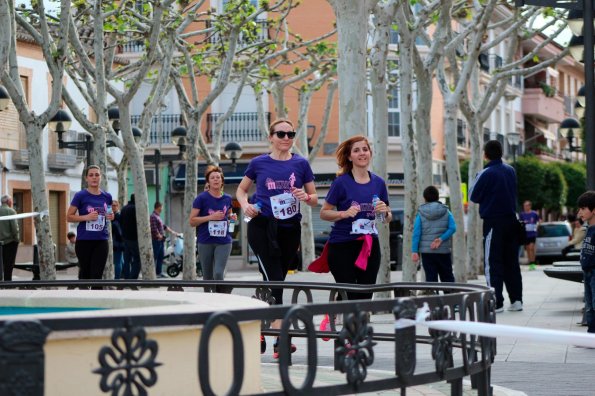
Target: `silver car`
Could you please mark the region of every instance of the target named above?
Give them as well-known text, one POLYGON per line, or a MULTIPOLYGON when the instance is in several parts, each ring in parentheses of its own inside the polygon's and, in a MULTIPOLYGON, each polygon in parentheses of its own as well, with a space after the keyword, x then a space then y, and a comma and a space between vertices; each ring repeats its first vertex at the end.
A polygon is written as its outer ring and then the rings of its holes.
POLYGON ((568 243, 571 238, 572 233, 571 226, 567 221, 560 221, 558 222, 546 222, 538 224, 536 243, 536 259, 541 263, 550 262, 562 256, 562 250, 568 243))

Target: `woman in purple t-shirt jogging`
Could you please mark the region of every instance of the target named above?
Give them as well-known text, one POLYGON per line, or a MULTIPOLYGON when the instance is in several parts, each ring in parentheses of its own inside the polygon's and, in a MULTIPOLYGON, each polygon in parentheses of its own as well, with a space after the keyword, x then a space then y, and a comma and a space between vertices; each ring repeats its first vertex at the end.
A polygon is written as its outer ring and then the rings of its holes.
MULTIPOLYGON (((368 170, 372 154, 368 140, 363 136, 354 136, 340 144, 336 152, 339 168, 338 176, 332 183, 320 213, 321 219, 333 222, 328 242, 328 266, 337 283, 368 284, 375 284, 380 262, 380 251, 376 226, 376 213, 382 213, 384 222, 390 222, 392 214, 388 205, 388 193, 385 181, 368 170), (373 203, 375 197, 380 199, 373 203)), ((349 299, 371 299, 372 293, 347 293, 349 299)))
POLYGON ((109 248, 108 241, 109 235, 106 221, 114 220, 114 215, 111 209, 112 197, 109 193, 102 191, 99 187, 101 180, 101 171, 97 165, 91 165, 86 170, 85 179, 86 177, 87 188, 76 193, 67 212, 67 222, 78 223, 75 249, 80 269, 79 279, 102 279, 103 274, 108 256, 109 248))
MULTIPOLYGON (((232 211, 232 199, 230 195, 223 192, 224 176, 222 169, 216 166, 208 166, 205 175, 205 190, 195 198, 190 215, 189 224, 193 227, 198 227, 197 238, 199 261, 202 266, 203 280, 224 280, 225 269, 232 247, 232 240, 229 230, 229 221, 238 219, 232 211)), ((216 291, 223 292, 224 288, 216 291)))
MULTIPOLYGON (((294 258, 300 245, 301 229, 300 202, 315 207, 318 201, 314 183, 314 176, 307 159, 291 152, 296 134, 290 121, 285 119, 278 119, 272 123, 269 129, 269 140, 272 146, 271 152, 252 159, 236 192, 236 196, 242 208, 245 217, 251 218, 248 224, 248 242, 256 256, 259 264, 259 269, 265 281, 284 281, 290 264, 294 258), (256 191, 251 205, 248 201, 248 192, 253 184, 256 184, 256 191)), ((275 299, 275 304, 282 304, 283 288, 272 288, 272 295, 275 299)), ((261 353, 267 348, 264 339, 261 335, 261 353)), ((280 328, 279 320, 272 323, 272 328, 280 328)), ((274 357, 278 358, 278 351, 275 342, 274 357)))

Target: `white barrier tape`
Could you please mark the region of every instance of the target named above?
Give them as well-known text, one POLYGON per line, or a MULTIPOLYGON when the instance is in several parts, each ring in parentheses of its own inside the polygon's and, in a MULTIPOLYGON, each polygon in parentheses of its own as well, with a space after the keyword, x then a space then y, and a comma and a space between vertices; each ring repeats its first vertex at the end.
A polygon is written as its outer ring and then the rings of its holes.
POLYGON ((0 216, 0 221, 11 220, 26 218, 38 216, 42 219, 46 216, 50 215, 49 214, 49 210, 45 210, 41 212, 32 212, 16 214, 17 215, 0 216))
POLYGON ((426 303, 423 308, 418 309, 415 320, 409 319, 398 319, 395 323, 395 328, 400 329, 413 326, 420 325, 437 330, 447 331, 491 337, 513 337, 536 342, 542 342, 550 344, 572 345, 593 348, 595 348, 595 334, 574 332, 558 330, 552 330, 488 323, 480 322, 449 320, 426 320, 429 316, 429 310, 426 303))

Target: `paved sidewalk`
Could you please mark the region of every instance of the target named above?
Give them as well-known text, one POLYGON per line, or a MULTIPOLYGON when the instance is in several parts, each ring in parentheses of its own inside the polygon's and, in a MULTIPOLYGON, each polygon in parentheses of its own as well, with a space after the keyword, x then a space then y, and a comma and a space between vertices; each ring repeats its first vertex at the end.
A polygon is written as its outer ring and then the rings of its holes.
MULTIPOLYGON (((492 384, 496 396, 544 396, 548 395, 581 396, 593 395, 592 370, 595 365, 595 350, 565 345, 547 344, 505 337, 497 337, 497 354, 492 369, 492 384)), ((497 315, 497 322, 517 326, 564 330, 585 334, 586 328, 581 326, 583 285, 579 283, 549 278, 543 272, 544 266, 538 266, 536 270, 529 271, 527 265, 522 265, 524 289, 524 310, 520 312, 504 312, 497 315)), ((345 381, 342 373, 332 371, 332 342, 324 343, 320 340, 319 366, 324 367, 318 371, 317 380, 322 382, 345 381)), ((269 348, 262 358, 263 366, 263 385, 266 390, 278 389, 279 383, 277 366, 272 359, 272 338, 268 337, 269 348)), ((231 259, 226 279, 247 281, 261 279, 256 267, 231 259)), ((379 350, 369 373, 374 376, 392 375, 393 348, 384 348, 385 352, 379 350)), ((447 384, 440 383, 408 389, 406 394, 432 396, 451 394, 447 384)), ((291 370, 293 382, 299 384, 300 373, 303 373, 306 355, 299 339, 295 341, 299 350, 294 354, 294 365, 291 370)), ((299 272, 288 276, 288 280, 311 282, 334 282, 330 274, 318 274, 299 272)), ((380 332, 392 328, 392 318, 388 315, 372 315, 372 326, 380 332)), ((59 279, 75 279, 76 269, 58 272, 59 279)), ((30 272, 15 270, 15 279, 31 280, 30 272)), ((466 381, 464 395, 476 394, 466 381)), ((400 281, 401 272, 392 272, 393 281, 400 281)), ((324 301, 325 295, 319 294, 314 296, 315 300, 324 301)), ((486 284, 482 277, 469 283, 486 284)), ((389 390, 381 394, 392 394, 389 390)), ((424 352, 417 356, 429 355, 424 352)))

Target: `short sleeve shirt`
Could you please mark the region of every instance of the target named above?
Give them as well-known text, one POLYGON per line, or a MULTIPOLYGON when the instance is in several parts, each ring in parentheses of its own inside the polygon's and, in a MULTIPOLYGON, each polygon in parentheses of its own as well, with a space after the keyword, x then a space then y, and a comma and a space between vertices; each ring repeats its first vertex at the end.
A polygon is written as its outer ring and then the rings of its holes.
MULTIPOLYGON (((204 244, 227 244, 232 243, 232 238, 228 231, 228 218, 220 221, 211 221, 202 223, 198 226, 197 233, 197 242, 204 244)), ((222 211, 227 215, 232 205, 232 199, 230 195, 226 194, 217 198, 212 196, 210 193, 205 191, 198 195, 193 202, 192 209, 199 209, 198 217, 204 217, 212 214, 218 211, 222 211)))
POLYGON ((389 205, 388 192, 385 181, 380 177, 370 172, 370 182, 363 184, 357 183, 351 174, 345 174, 338 177, 334 180, 325 199, 326 202, 336 207, 337 211, 344 211, 355 205, 360 207, 360 211, 355 217, 338 220, 333 224, 329 238, 329 243, 345 242, 354 240, 362 236, 351 232, 352 228, 353 222, 361 219, 374 220, 375 216, 372 200, 374 195, 377 195, 385 204, 389 205))
POLYGON ((533 238, 537 236, 537 223, 539 222, 540 218, 536 211, 524 212, 524 211, 519 214, 520 219, 525 223, 526 236, 529 238, 533 238))
POLYGON ((79 223, 77 227, 77 240, 107 240, 109 237, 106 216, 108 205, 112 206, 112 198, 111 194, 100 190, 100 194, 94 195, 85 189, 80 191, 75 194, 70 205, 76 207, 79 215, 84 216, 94 211, 98 212, 98 219, 94 221, 84 221, 79 223))
POLYGON ((304 184, 314 181, 314 176, 310 165, 306 159, 299 155, 295 154, 288 160, 282 161, 271 158, 269 154, 264 154, 252 159, 245 172, 245 176, 254 181, 256 185, 256 192, 252 201, 253 203, 260 202, 261 206, 261 215, 283 219, 301 220, 301 214, 299 210, 299 201, 288 203, 288 199, 292 200, 290 196, 292 187, 299 188, 303 188, 304 184))

